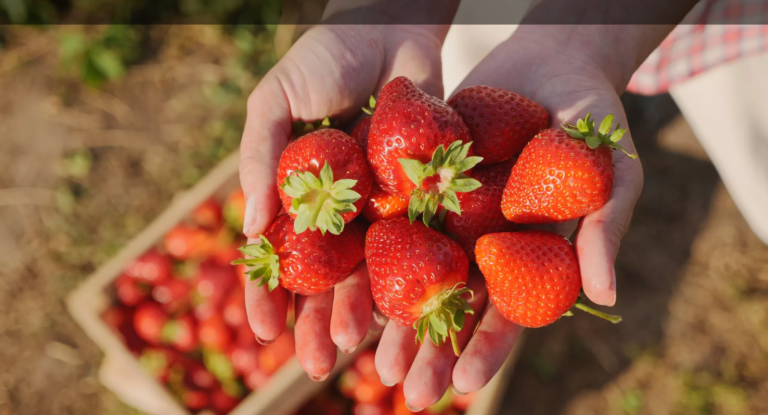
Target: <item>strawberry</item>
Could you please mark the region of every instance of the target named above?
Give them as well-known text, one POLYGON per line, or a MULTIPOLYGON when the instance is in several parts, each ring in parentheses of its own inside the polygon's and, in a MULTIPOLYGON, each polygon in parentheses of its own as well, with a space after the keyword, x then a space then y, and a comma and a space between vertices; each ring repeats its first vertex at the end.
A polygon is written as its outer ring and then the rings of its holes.
POLYGON ((196 322, 191 314, 186 314, 169 321, 162 327, 162 339, 165 344, 169 344, 177 350, 183 353, 188 353, 197 349, 198 343, 196 328, 196 322))
POLYGON ((228 352, 233 367, 236 372, 243 376, 245 376, 259 368, 258 366, 259 358, 259 347, 254 345, 255 346, 243 347, 245 346, 234 345, 228 352))
MULTIPOLYGON (((502 210, 506 218, 514 222, 530 224, 562 222, 581 217, 602 207, 610 197, 613 181, 613 170, 611 149, 619 149, 627 153, 617 143, 626 131, 619 128, 609 134, 614 116, 607 115, 596 132, 589 113, 584 120, 579 119, 578 126, 563 124, 562 129, 550 129, 542 131, 525 147, 513 169, 503 195, 502 210)), ((638 156, 628 154, 632 159, 638 156)))
POLYGON ((126 346, 132 353, 137 354, 147 345, 145 341, 138 336, 133 327, 133 320, 134 310, 124 305, 118 305, 110 307, 101 314, 102 319, 121 339, 126 346))
POLYGON ((204 366, 197 361, 193 361, 189 360, 185 366, 185 375, 187 383, 197 388, 208 390, 212 389, 218 386, 218 382, 214 375, 209 372, 204 366))
POLYGON ((235 341, 237 345, 244 346, 251 346, 257 344, 254 334, 248 323, 247 323, 235 328, 235 341))
POLYGON ((163 305, 166 311, 173 314, 185 311, 189 308, 189 297, 191 290, 190 282, 176 278, 172 278, 160 284, 159 284, 152 289, 152 298, 157 302, 163 305))
POLYGON ((352 409, 352 415, 393 415, 393 411, 386 403, 382 402, 377 403, 373 404, 369 404, 356 402, 352 409))
POLYGON ((217 414, 223 415, 229 413, 239 403, 239 399, 233 397, 226 392, 222 389, 216 389, 210 394, 210 398, 211 408, 217 414))
POLYGON ((506 319, 524 327, 535 328, 552 324, 565 314, 570 315, 571 308, 575 307, 617 323, 621 318, 600 313, 578 302, 582 284, 580 270, 575 250, 569 241, 559 234, 539 230, 489 234, 479 238, 475 249, 478 265, 486 280, 490 300, 506 319))
POLYGON ((163 343, 163 329, 169 320, 169 316, 161 306, 157 303, 147 302, 138 306, 133 317, 133 323, 136 333, 145 341, 152 345, 158 345, 163 343))
POLYGON ((197 336, 201 345, 202 346, 220 352, 227 350, 232 341, 232 334, 230 329, 227 325, 222 317, 218 314, 215 314, 205 320, 201 321, 198 325, 198 329, 197 336))
POLYGON ((350 136, 356 140, 359 146, 364 153, 367 153, 368 137, 370 129, 372 117, 366 117, 360 121, 351 132, 350 136))
POLYGON ((208 199, 195 208, 192 214, 193 221, 198 225, 205 228, 214 229, 222 225, 222 208, 214 199, 208 199))
POLYGON ((215 244, 215 235, 202 228, 181 224, 176 226, 167 233, 164 239, 164 246, 169 255, 178 260, 199 260, 208 256, 211 252, 215 244))
POLYGON ((197 390, 183 390, 181 397, 182 403, 191 410, 195 411, 204 409, 208 405, 209 401, 209 396, 205 391, 197 390))
POLYGON ((121 274, 114 282, 116 295, 119 301, 127 306, 135 306, 144 300, 148 296, 151 287, 141 280, 130 276, 126 274, 121 274))
POLYGON ((349 398, 359 403, 368 404, 375 404, 380 402, 391 393, 390 388, 382 384, 378 377, 374 380, 365 378, 361 372, 355 367, 349 367, 342 375, 339 379, 339 388, 342 393, 349 398))
POLYGON ((418 223, 410 224, 408 218, 395 218, 374 223, 367 232, 365 252, 374 300, 380 311, 398 324, 413 325, 417 330, 417 339, 422 342, 427 332, 434 345, 440 346, 449 336, 457 357, 460 353, 455 333, 463 328, 465 313, 474 313, 471 307, 462 294, 472 291, 463 286, 468 279, 468 260, 460 245, 445 235, 418 223))
POLYGON ((361 352, 356 356, 353 365, 354 369, 355 367, 365 379, 378 381, 379 377, 378 373, 375 367, 375 351, 370 349, 361 352))
POLYGON ((360 222, 351 222, 341 234, 323 234, 319 231, 310 231, 297 235, 293 221, 290 216, 284 214, 277 217, 265 234, 260 236, 260 243, 247 245, 240 250, 250 258, 234 261, 233 264, 244 264, 250 267, 248 274, 251 280, 256 280, 259 286, 267 284, 271 292, 279 284, 290 291, 303 295, 317 294, 326 291, 345 278, 364 257, 364 229, 360 222))
POLYGON ((167 280, 171 277, 172 266, 170 259, 156 250, 153 249, 148 251, 128 265, 125 271, 126 275, 130 276, 150 285, 155 285, 167 280))
POLYGON ((259 367, 268 375, 272 375, 287 361, 295 355, 295 342, 293 334, 289 331, 285 331, 272 343, 261 348, 259 355, 259 367))
POLYGON ((294 219, 295 232, 299 234, 308 229, 314 231, 319 229, 324 235, 327 230, 336 235, 341 234, 345 224, 353 220, 361 211, 366 197, 370 190, 373 179, 364 154, 355 140, 341 131, 333 129, 321 129, 301 137, 290 143, 281 156, 278 167, 277 180, 281 200, 284 208, 294 219))
POLYGON ((215 265, 209 262, 205 262, 200 265, 197 275, 193 278, 191 299, 194 305, 194 310, 196 317, 200 320, 204 320, 210 317, 214 313, 218 311, 223 304, 230 289, 236 284, 234 270, 231 266, 225 267, 215 265))
POLYGON ((381 91, 371 123, 368 139, 367 157, 378 184, 387 192, 409 198, 409 216, 412 222, 420 213, 424 213, 423 221, 428 226, 439 205, 460 214, 460 207, 455 193, 472 191, 480 186, 479 182, 467 176, 468 171, 483 158, 471 156, 469 131, 457 113, 441 100, 426 94, 405 77, 398 77, 386 84, 381 91))
POLYGON ((246 201, 242 189, 238 188, 230 193, 227 197, 223 205, 222 212, 225 221, 233 230, 240 231, 243 229, 243 225, 245 214, 246 201))
POLYGON ((231 290, 223 306, 222 315, 226 323, 231 327, 236 328, 244 326, 248 326, 247 313, 246 313, 244 297, 245 298, 244 290, 238 286, 231 290))
POLYGON ((473 142, 473 149, 476 155, 483 157, 482 165, 490 165, 507 160, 520 153, 528 142, 540 131, 548 127, 550 122, 549 114, 542 106, 518 94, 498 88, 486 86, 472 86, 459 91, 448 101, 448 105, 452 107, 461 117, 467 126, 473 142))
POLYGON ((482 187, 472 192, 460 194, 458 197, 462 207, 462 214, 458 215, 453 212, 448 212, 445 219, 445 228, 448 233, 456 236, 456 241, 461 245, 470 261, 475 262, 474 250, 477 239, 481 236, 489 233, 511 231, 516 225, 505 218, 500 207, 504 189, 514 164, 514 159, 494 165, 476 168, 473 172, 473 177, 481 183, 482 187))
POLYGON ((246 386, 251 390, 256 390, 262 387, 268 383, 270 376, 264 372, 261 368, 257 367, 253 370, 243 375, 243 379, 246 386))
POLYGON ((381 220, 388 219, 400 216, 405 216, 408 212, 409 199, 402 196, 388 193, 383 190, 374 182, 365 203, 362 214, 365 218, 371 222, 375 222, 381 220))

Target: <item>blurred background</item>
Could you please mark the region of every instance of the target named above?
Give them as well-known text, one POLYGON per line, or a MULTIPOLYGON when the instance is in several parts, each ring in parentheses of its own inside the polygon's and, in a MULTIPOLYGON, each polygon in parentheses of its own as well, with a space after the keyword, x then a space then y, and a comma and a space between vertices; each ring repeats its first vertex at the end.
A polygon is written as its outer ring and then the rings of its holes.
MULTIPOLYGON (((42 23, 38 26, 0 26, 0 414, 138 414, 97 382, 96 374, 103 354, 68 315, 63 298, 153 220, 180 190, 187 189, 239 145, 247 95, 290 45, 298 32, 295 27, 274 25, 162 26, 44 25, 61 10, 41 0, 35 8, 18 8, 22 2, 1 1, 0 12, 9 20, 42 23)), ((719 179, 717 173, 669 95, 645 97, 626 94, 623 98, 646 176, 645 186, 616 265, 619 291, 615 312, 625 319, 616 327, 596 319, 574 318, 540 330, 528 330, 520 357, 504 397, 501 413, 541 415, 574 414, 768 414, 768 249, 749 229, 719 179)), ((280 2, 264 2, 254 12, 256 22, 279 9, 280 2)))

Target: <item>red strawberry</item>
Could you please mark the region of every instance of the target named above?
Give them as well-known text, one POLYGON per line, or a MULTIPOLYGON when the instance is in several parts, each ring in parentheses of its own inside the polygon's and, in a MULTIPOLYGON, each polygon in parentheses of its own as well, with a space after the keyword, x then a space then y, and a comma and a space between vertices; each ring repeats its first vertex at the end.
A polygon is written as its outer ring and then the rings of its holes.
POLYGON ((538 104, 518 94, 498 88, 486 86, 472 86, 459 91, 447 102, 461 117, 467 126, 473 142, 473 149, 476 155, 483 157, 482 165, 491 165, 508 159, 520 153, 528 142, 540 131, 548 127, 550 122, 550 118, 548 112, 538 104))
POLYGON ((152 298, 159 303, 163 305, 168 312, 175 314, 185 311, 189 306, 189 297, 191 290, 190 282, 176 278, 172 278, 154 287, 152 291, 152 298))
POLYGON ((375 350, 366 350, 359 353, 356 357, 353 365, 360 373, 365 379, 378 381, 380 379, 375 367, 375 350))
POLYGON ((242 189, 238 188, 230 193, 225 200, 222 210, 223 217, 227 224, 234 230, 241 231, 243 227, 245 212, 246 201, 242 189))
POLYGON ((223 306, 222 315, 226 323, 232 327, 237 328, 248 325, 247 315, 245 307, 245 295, 243 289, 238 286, 231 290, 223 306))
POLYGON ((191 314, 185 314, 176 319, 170 320, 163 326, 162 333, 163 342, 172 346, 177 350, 184 353, 192 352, 197 348, 198 343, 196 327, 196 323, 191 314))
POLYGON ((303 295, 309 295, 324 292, 348 276, 355 266, 364 259, 364 229, 360 222, 351 222, 340 235, 322 233, 318 231, 309 231, 296 235, 293 220, 287 215, 280 215, 275 220, 265 234, 261 236, 261 243, 244 246, 241 250, 250 258, 234 261, 233 264, 244 264, 252 268, 248 272, 252 280, 257 280, 258 285, 267 284, 271 292, 279 284, 290 291, 303 295))
POLYGON ((448 233, 456 236, 456 241, 461 245, 470 261, 475 262, 474 250, 477 239, 481 236, 489 233, 511 231, 516 225, 505 218, 500 207, 504 189, 514 164, 514 159, 499 164, 477 168, 473 172, 473 177, 482 183, 482 187, 472 192, 461 194, 458 197, 462 207, 462 214, 458 215, 453 212, 448 212, 445 219, 445 228, 448 233))
POLYGON ((209 396, 205 391, 195 390, 186 390, 182 392, 181 399, 184 405, 188 408, 194 411, 201 410, 208 406, 209 400, 209 396))
POLYGON ((428 225, 441 203, 447 209, 461 213, 455 192, 466 192, 476 189, 480 184, 465 174, 483 158, 471 156, 471 141, 467 127, 458 115, 443 101, 425 93, 405 77, 398 77, 386 84, 381 91, 371 123, 368 141, 367 157, 376 180, 384 191, 410 198, 409 215, 412 222, 419 213, 424 212, 424 223, 428 225))
POLYGON ((361 403, 357 402, 353 407, 352 412, 353 415, 393 415, 393 411, 387 404, 383 402, 372 404, 361 403))
POLYGON ((382 384, 378 377, 374 380, 365 378, 355 366, 347 369, 339 379, 339 386, 341 393, 357 402, 365 404, 375 404, 380 402, 391 393, 391 388, 382 384))
POLYGON ((252 371, 243 375, 243 379, 247 387, 252 390, 256 390, 262 387, 268 383, 270 376, 264 372, 261 368, 257 367, 252 371))
POLYGON ((366 257, 374 300, 379 309, 392 320, 403 325, 413 325, 418 331, 418 338, 421 342, 427 332, 434 344, 440 346, 449 336, 457 357, 460 353, 455 333, 463 328, 465 313, 474 313, 468 302, 462 295, 470 291, 466 287, 458 288, 466 283, 468 276, 468 260, 460 245, 448 237, 420 223, 409 224, 408 218, 395 218, 374 223, 369 229, 366 238, 366 257))
POLYGON ((136 278, 124 274, 115 279, 114 283, 116 296, 120 302, 128 306, 135 306, 144 300, 150 292, 150 286, 147 284, 136 278))
POLYGON ((133 317, 133 322, 136 333, 144 340, 153 345, 158 345, 163 343, 163 328, 169 320, 169 316, 158 303, 147 302, 137 307, 133 317))
POLYGON ((250 373, 259 368, 258 366, 259 360, 259 347, 254 345, 247 347, 236 345, 229 349, 229 356, 233 367, 236 372, 245 377, 249 372, 250 373))
POLYGON ((406 215, 408 211, 408 206, 409 202, 408 198, 398 195, 388 193, 383 190, 374 182, 372 188, 368 196, 362 213, 365 218, 372 222, 406 215))
POLYGON ((218 311, 223 304, 230 289, 236 284, 235 280, 234 269, 230 266, 226 267, 218 266, 208 262, 204 262, 199 268, 197 276, 193 279, 192 286, 192 300, 194 304, 196 317, 200 320, 205 320, 218 311))
POLYGON ((117 305, 109 308, 102 313, 101 318, 109 327, 113 329, 130 351, 137 355, 147 345, 145 341, 138 336, 133 327, 133 320, 134 310, 122 305, 117 305))
POLYGON ((221 389, 217 389, 211 393, 210 398, 211 406, 215 413, 221 415, 226 414, 236 407, 240 400, 231 396, 221 389))
POLYGON ((280 197, 284 208, 295 220, 295 232, 299 234, 308 229, 313 231, 319 229, 323 234, 327 231, 337 235, 341 233, 345 224, 353 220, 361 211, 366 197, 370 190, 373 179, 364 154, 354 139, 339 130, 331 129, 322 129, 301 137, 290 143, 281 156, 278 168, 277 179, 280 197))
POLYGON ((356 140, 360 148, 366 153, 367 151, 368 139, 372 118, 373 117, 366 117, 359 122, 352 131, 350 135, 356 140))
POLYGON ((211 252, 215 244, 215 236, 211 233, 202 228, 188 226, 183 224, 176 226, 167 233, 164 239, 164 246, 166 251, 174 258, 183 261, 193 259, 198 260, 207 257, 211 252))
POLYGON ((152 249, 135 260, 126 268, 125 273, 130 276, 150 285, 155 285, 163 282, 171 277, 172 268, 170 259, 156 250, 152 249))
POLYGON ((208 199, 193 210, 192 217, 195 223, 205 228, 214 229, 222 225, 222 208, 214 199, 208 199))
POLYGON ((208 371, 204 366, 197 361, 189 361, 185 366, 185 374, 187 383, 197 388, 208 390, 215 388, 219 384, 215 376, 208 371))
POLYGON ((574 248, 567 239, 558 234, 544 231, 525 231, 521 232, 498 233, 485 235, 478 240, 475 250, 479 267, 486 280, 490 300, 504 317, 521 326, 533 328, 549 325, 571 310, 573 306, 608 319, 615 323, 621 320, 620 317, 607 316, 577 302, 581 287, 581 276, 578 262, 574 248))
POLYGON ((257 344, 254 334, 248 323, 235 328, 235 340, 238 345, 243 346, 251 346, 257 344))
POLYGON ((259 355, 259 367, 268 375, 274 374, 282 365, 295 355, 295 342, 293 334, 289 331, 285 331, 272 343, 261 348, 259 355))
MULTIPOLYGON (((502 210, 506 218, 517 223, 535 224, 540 223, 562 222, 581 217, 602 207, 610 197, 613 181, 612 148, 623 149, 616 143, 627 130, 617 129, 609 135, 613 120, 613 115, 607 115, 596 132, 589 113, 584 120, 579 120, 578 127, 568 124, 561 129, 550 129, 542 131, 525 147, 513 169, 503 195, 502 210)), ((627 154, 633 158, 637 156, 627 154)))
POLYGON ((198 325, 198 329, 197 336, 202 346, 213 350, 222 352, 228 349, 232 341, 232 334, 230 329, 220 315, 215 314, 205 320, 201 321, 198 325))

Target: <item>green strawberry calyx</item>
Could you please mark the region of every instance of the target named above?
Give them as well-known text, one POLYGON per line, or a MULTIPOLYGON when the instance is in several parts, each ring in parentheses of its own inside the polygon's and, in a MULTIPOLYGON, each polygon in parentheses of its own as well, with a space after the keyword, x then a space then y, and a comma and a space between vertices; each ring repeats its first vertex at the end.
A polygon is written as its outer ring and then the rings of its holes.
POLYGON ((264 235, 260 235, 260 243, 249 244, 237 249, 250 258, 239 259, 232 261, 232 265, 244 264, 248 268, 246 272, 251 281, 256 281, 257 286, 267 285, 271 293, 279 284, 280 268, 279 257, 275 252, 273 247, 264 235))
POLYGON ((299 120, 293 122, 291 127, 294 135, 297 138, 314 131, 322 129, 330 128, 336 125, 335 120, 332 120, 328 117, 323 118, 323 119, 310 122, 299 120))
POLYGON ((427 333, 433 344, 440 347, 449 337, 456 356, 460 356, 461 352, 456 335, 464 326, 466 313, 475 314, 468 300, 462 296, 468 292, 473 299, 473 292, 464 286, 464 281, 453 286, 450 290, 446 290, 424 304, 421 315, 413 326, 417 331, 416 342, 423 342, 427 333))
POLYGON ((376 100, 372 95, 369 99, 368 108, 364 107, 362 109, 363 112, 369 115, 373 115, 374 110, 375 111, 376 100))
POLYGON ((456 193, 470 192, 482 186, 480 182, 468 176, 464 173, 479 163, 484 158, 476 156, 466 157, 472 142, 462 144, 460 139, 450 144, 447 149, 441 144, 433 153, 431 161, 425 164, 417 160, 400 158, 398 160, 407 176, 417 187, 411 194, 408 209, 408 216, 411 224, 421 213, 423 222, 428 228, 440 205, 446 209, 455 213, 461 215, 460 205, 456 193))
POLYGON ((297 172, 287 178, 280 188, 293 199, 289 212, 296 215, 294 222, 294 230, 297 235, 308 229, 314 231, 319 229, 324 236, 327 230, 338 236, 343 230, 345 222, 341 214, 349 212, 356 212, 357 208, 354 205, 362 196, 351 189, 357 184, 357 180, 351 179, 343 179, 334 182, 333 172, 326 160, 318 178, 310 172, 297 172))
POLYGON ((566 123, 564 119, 561 126, 565 132, 574 138, 584 140, 590 149, 596 149, 601 145, 605 145, 613 149, 618 149, 632 159, 636 159, 637 155, 628 153, 618 142, 628 130, 620 128, 619 122, 613 132, 610 132, 613 122, 614 116, 610 114, 603 119, 598 129, 595 130, 594 122, 591 118, 591 113, 588 113, 584 119, 579 119, 576 125, 566 123))
POLYGON ((575 304, 573 305, 571 310, 566 311, 562 316, 573 316, 572 309, 574 308, 579 309, 583 311, 603 319, 609 321, 614 324, 616 324, 622 321, 622 317, 620 316, 607 314, 592 308, 583 303, 585 297, 583 293, 581 293, 578 298, 575 304))

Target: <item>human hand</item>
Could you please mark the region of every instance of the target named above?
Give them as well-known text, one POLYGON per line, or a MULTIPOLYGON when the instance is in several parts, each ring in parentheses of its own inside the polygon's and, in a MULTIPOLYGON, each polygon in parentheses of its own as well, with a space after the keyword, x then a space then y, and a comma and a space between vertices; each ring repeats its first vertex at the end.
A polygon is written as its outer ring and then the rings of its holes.
MULTIPOLYGON (((370 97, 388 81, 398 76, 406 76, 431 94, 441 97, 443 92, 439 51, 448 27, 438 26, 339 26, 325 25, 312 28, 300 38, 287 54, 261 81, 248 99, 248 114, 241 144, 240 180, 247 200, 244 232, 251 243, 268 228, 281 206, 277 190, 276 175, 279 159, 290 138, 292 122, 296 120, 315 120, 330 116, 343 123, 359 113, 370 97)), ((333 290, 314 296, 295 296, 296 319, 295 328, 297 358, 309 376, 316 380, 325 379, 335 364, 337 348, 349 353, 365 338, 370 326, 379 331, 382 324, 361 310, 373 310, 370 284, 365 264, 361 263, 348 278, 335 286, 333 290)), ((288 294, 281 286, 270 292, 267 287, 247 284, 245 293, 249 323, 260 343, 265 344, 275 340, 285 328, 288 294)))
MULTIPOLYGON (((626 117, 619 96, 629 76, 612 72, 601 51, 589 51, 589 47, 604 47, 596 42, 575 45, 551 40, 564 38, 542 36, 541 27, 521 27, 511 38, 498 47, 474 69, 456 90, 475 85, 495 86, 521 94, 544 106, 551 115, 553 127, 557 127, 564 120, 572 122, 590 112, 597 121, 612 113, 615 120, 627 127, 626 117)), ((455 390, 466 393, 481 389, 499 369, 521 333, 522 328, 504 319, 493 305, 489 303, 482 276, 473 267, 468 284, 475 292, 475 316, 468 315, 464 330, 459 333, 459 342, 464 351, 458 359, 446 345, 439 348, 428 342, 419 349, 413 342, 413 328, 388 324, 379 345, 376 358, 376 365, 383 381, 390 385, 404 380, 407 403, 415 410, 431 405, 438 401, 452 381, 455 390), (477 331, 471 333, 477 323, 477 331)), ((614 182, 610 200, 600 209, 579 220, 537 227, 556 231, 567 237, 576 232, 575 245, 580 264, 585 294, 596 304, 611 306, 616 302, 615 272, 613 266, 621 240, 629 225, 632 211, 642 188, 643 176, 639 160, 631 159, 621 152, 613 152, 614 182)), ((636 153, 629 131, 620 144, 630 153, 636 153)), ((590 31, 589 26, 556 30, 590 31)), ((582 39, 572 33, 574 39, 582 39)))

